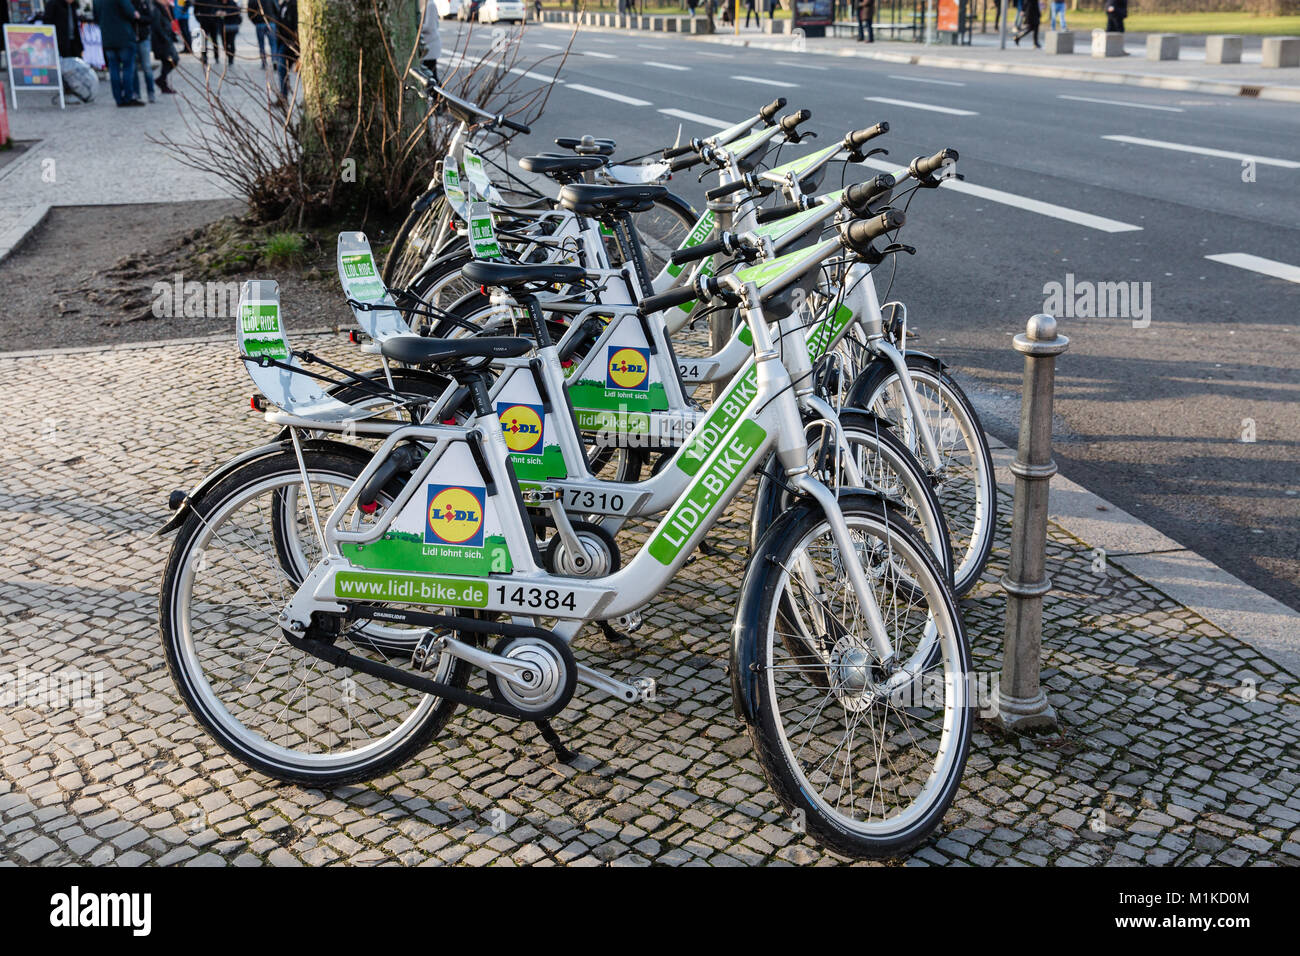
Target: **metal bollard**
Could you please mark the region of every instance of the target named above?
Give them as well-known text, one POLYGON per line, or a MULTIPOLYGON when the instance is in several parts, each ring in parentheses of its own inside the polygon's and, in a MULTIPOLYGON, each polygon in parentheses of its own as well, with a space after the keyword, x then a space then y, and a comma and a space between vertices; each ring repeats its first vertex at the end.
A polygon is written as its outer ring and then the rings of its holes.
POLYGON ((1068 338, 1058 335, 1055 317, 1041 313, 1029 319, 1025 333, 1014 338, 1014 348, 1025 355, 1018 454, 1009 468, 1015 476, 1013 525, 1008 572, 1000 581, 1007 597, 1003 660, 999 684, 992 695, 998 723, 1007 730, 1018 731, 1055 728, 1058 721, 1040 685, 1042 601, 1052 584, 1044 571, 1050 478, 1058 471, 1051 455, 1055 358, 1068 348, 1068 338))

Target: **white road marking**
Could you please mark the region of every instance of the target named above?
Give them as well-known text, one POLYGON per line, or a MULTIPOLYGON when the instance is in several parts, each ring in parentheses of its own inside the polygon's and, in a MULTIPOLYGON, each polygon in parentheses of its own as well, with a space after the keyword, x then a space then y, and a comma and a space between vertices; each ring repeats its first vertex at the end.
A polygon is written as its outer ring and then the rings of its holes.
POLYGON ((783 88, 797 88, 797 84, 763 78, 754 77, 746 75, 734 75, 730 78, 736 80, 783 88))
POLYGON ((658 45, 638 43, 639 44, 635 44, 640 48, 645 49, 658 50, 662 50, 666 49, 665 47, 658 45))
POLYGON ((540 48, 558 51, 562 51, 567 48, 561 46, 545 43, 537 42, 532 45, 540 48))
POLYGON ((784 60, 776 61, 778 65, 794 68, 815 70, 816 71, 826 71, 828 67, 810 64, 784 60))
POLYGON ((602 59, 616 59, 615 55, 597 51, 582 51, 581 55, 594 57, 602 59))
POLYGON ((701 114, 674 108, 664 108, 657 111, 672 117, 695 122, 720 129, 725 129, 735 124, 701 114))
POLYGON ((580 84, 569 83, 566 88, 595 95, 633 106, 648 106, 653 105, 648 101, 580 84))
POLYGON ((1228 151, 1168 142, 1124 135, 1106 135, 1101 138, 1106 140, 1182 152, 1186 152, 1241 161, 1252 161, 1258 164, 1274 166, 1291 169, 1300 168, 1300 162, 1273 158, 1232 151, 1228 151))
POLYGON ((547 83, 555 82, 558 85, 563 85, 565 81, 557 79, 552 75, 546 75, 532 72, 522 68, 509 68, 508 72, 547 83))
POLYGON ((974 116, 979 114, 973 111, 884 97, 864 97, 869 101, 908 108, 912 108, 952 115, 963 116, 974 116))
POLYGON ((1244 253, 1227 253, 1205 256, 1206 259, 1295 283, 1300 283, 1300 266, 1293 265, 1244 253))
POLYGON ((734 58, 733 54, 720 53, 704 51, 697 51, 699 55, 708 57, 728 59, 734 58))
POLYGON ((954 86, 961 87, 967 84, 963 82, 901 75, 894 75, 890 74, 888 78, 907 81, 949 86, 954 86))
POLYGON ((655 61, 643 61, 643 65, 674 71, 689 71, 689 67, 655 61))
POLYGON ((1181 108, 1107 99, 1062 94, 1057 97, 1066 100, 1077 101, 1116 106, 1170 112, 1186 112, 1181 108))
MULTIPOLYGON (((1095 215, 964 181, 951 179, 942 181, 941 186, 947 189, 1054 218, 1059 219, 1108 233, 1140 231, 1143 227, 1095 215)), ((889 162, 867 159, 861 165, 871 168, 900 175, 907 170, 889 162)))

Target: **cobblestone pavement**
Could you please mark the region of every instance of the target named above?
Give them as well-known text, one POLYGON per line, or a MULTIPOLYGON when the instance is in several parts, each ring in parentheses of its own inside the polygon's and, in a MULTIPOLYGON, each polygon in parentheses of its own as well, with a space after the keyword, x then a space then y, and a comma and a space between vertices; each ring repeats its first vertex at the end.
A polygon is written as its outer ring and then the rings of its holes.
MULTIPOLYGON (((555 726, 581 756, 575 767, 559 764, 530 728, 460 712, 441 739, 395 775, 325 793, 279 785, 226 757, 182 706, 164 667, 156 623, 156 590, 169 541, 150 536, 164 519, 166 492, 189 484, 210 465, 266 436, 268 426, 247 409, 250 387, 227 341, 0 358, 10 413, 0 431, 9 463, 0 474, 0 510, 9 533, 0 544, 0 667, 7 698, 0 713, 0 855, 6 863, 243 865, 347 863, 598 864, 835 864, 841 862, 798 833, 766 786, 731 707, 724 669, 727 633, 743 560, 744 516, 735 508, 714 539, 720 554, 691 563, 649 614, 631 649, 620 649, 589 633, 578 640, 579 656, 622 677, 656 676, 658 701, 630 708, 583 688, 555 726), (68 668, 87 672, 92 698, 60 709, 31 690, 34 678, 68 668)), ((1015 740, 980 722, 962 789, 939 833, 906 861, 911 864, 1299 864, 1300 685, 1255 652, 1117 569, 1096 568, 1088 548, 1054 530, 1048 564, 1057 588, 1047 603, 1045 683, 1065 730, 1060 737, 1015 740)), ((979 671, 996 670, 1003 601, 995 583, 1005 560, 1005 527, 1000 551, 964 611, 979 671)), ((346 348, 306 337, 312 348, 346 348)))

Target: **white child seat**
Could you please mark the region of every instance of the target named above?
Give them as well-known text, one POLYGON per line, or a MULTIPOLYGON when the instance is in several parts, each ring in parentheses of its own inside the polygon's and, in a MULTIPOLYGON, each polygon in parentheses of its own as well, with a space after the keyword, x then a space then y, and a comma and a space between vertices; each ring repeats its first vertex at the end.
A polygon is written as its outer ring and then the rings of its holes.
POLYGON ((254 361, 242 362, 255 385, 269 402, 293 416, 325 422, 345 422, 370 417, 376 405, 386 406, 392 404, 381 398, 351 405, 328 395, 321 382, 307 374, 290 370, 303 368, 301 362, 294 356, 282 323, 278 283, 271 280, 249 280, 242 283, 237 312, 237 336, 241 354, 251 359, 275 359, 280 365, 261 365, 254 361))
POLYGON ((378 352, 378 343, 395 336, 414 334, 401 313, 396 308, 392 298, 377 270, 371 246, 364 232, 340 232, 337 243, 337 269, 344 292, 350 301, 378 308, 363 308, 353 305, 352 310, 358 325, 374 344, 365 351, 378 352))

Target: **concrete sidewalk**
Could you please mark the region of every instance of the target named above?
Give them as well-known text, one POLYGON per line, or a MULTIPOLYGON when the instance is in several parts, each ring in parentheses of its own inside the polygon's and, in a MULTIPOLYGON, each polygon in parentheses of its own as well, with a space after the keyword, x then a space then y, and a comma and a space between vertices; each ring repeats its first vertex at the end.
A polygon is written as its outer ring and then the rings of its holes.
MULTIPOLYGON (((202 106, 203 69, 196 56, 182 55, 180 65, 171 78, 178 95, 157 94, 157 102, 143 108, 121 109, 115 106, 108 81, 99 82, 93 101, 82 105, 69 98, 63 111, 46 96, 20 95, 18 109, 9 111, 12 138, 31 144, 22 156, 0 168, 0 260, 6 257, 43 218, 51 206, 105 205, 232 198, 229 184, 184 165, 154 140, 166 136, 183 144, 192 141, 193 127, 207 116, 202 106)), ((255 78, 262 76, 251 26, 245 23, 237 41, 240 52, 232 69, 242 77, 255 78)), ((221 82, 221 74, 214 69, 210 75, 214 85, 221 82)))
MULTIPOLYGON (((210 465, 267 438, 268 425, 248 410, 249 381, 225 339, 0 356, 0 368, 19 407, 49 408, 45 395, 70 392, 82 396, 78 415, 0 423, 13 466, 0 477, 0 513, 11 532, 0 544, 0 657, 6 669, 44 676, 70 667, 103 680, 95 700, 56 709, 44 700, 20 700, 0 711, 0 856, 8 863, 244 865, 352 863, 531 865, 842 864, 800 833, 762 781, 747 734, 732 714, 725 664, 736 593, 747 555, 744 493, 713 535, 716 554, 698 556, 651 607, 630 648, 584 632, 574 644, 581 660, 624 679, 656 677, 656 701, 628 708, 584 687, 554 724, 580 756, 575 766, 559 764, 531 730, 479 713, 460 713, 431 746, 399 771, 370 783, 323 791, 280 785, 224 756, 180 703, 161 659, 155 596, 170 540, 155 537, 168 490, 187 486, 210 465)), ((1300 864, 1300 679, 1116 560, 1097 562, 1098 539, 1083 538, 1056 498, 1050 532, 1044 642, 1044 686, 1064 728, 1061 736, 1015 739, 980 721, 960 793, 937 835, 907 860, 911 865, 1229 865, 1300 864)), ((1005 487, 998 539, 987 575, 962 605, 977 674, 990 688, 999 664, 1010 493, 1005 487)), ((361 359, 340 336, 298 335, 301 345, 347 364, 361 359)), ((1057 488, 1084 518, 1095 506, 1057 478, 1057 488)))

